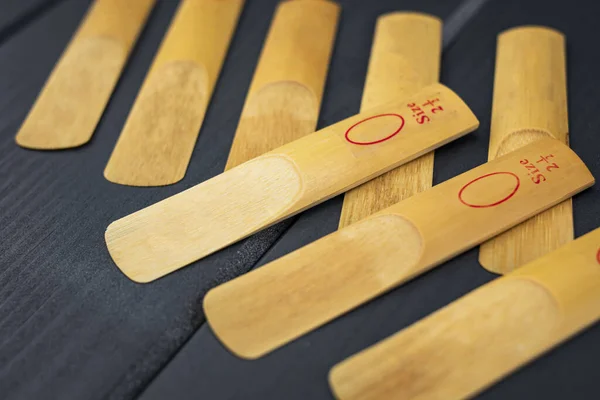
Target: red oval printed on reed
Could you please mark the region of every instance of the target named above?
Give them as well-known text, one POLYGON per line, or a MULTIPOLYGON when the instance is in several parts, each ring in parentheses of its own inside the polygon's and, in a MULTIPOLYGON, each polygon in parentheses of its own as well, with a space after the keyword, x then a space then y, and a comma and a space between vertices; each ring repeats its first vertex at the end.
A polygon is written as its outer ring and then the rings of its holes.
POLYGON ((487 208, 499 205, 507 201, 515 195, 520 186, 520 180, 518 176, 511 172, 494 172, 479 177, 469 182, 460 189, 458 196, 460 202, 469 207, 474 208, 487 208))
POLYGON ((405 123, 404 118, 398 114, 380 114, 365 119, 358 122, 353 125, 346 131, 345 136, 346 140, 351 143, 357 145, 372 145, 386 141, 397 135, 402 129, 405 123))
POLYGON ((599 247, 596 257, 597 261, 600 265, 600 248, 599 247))

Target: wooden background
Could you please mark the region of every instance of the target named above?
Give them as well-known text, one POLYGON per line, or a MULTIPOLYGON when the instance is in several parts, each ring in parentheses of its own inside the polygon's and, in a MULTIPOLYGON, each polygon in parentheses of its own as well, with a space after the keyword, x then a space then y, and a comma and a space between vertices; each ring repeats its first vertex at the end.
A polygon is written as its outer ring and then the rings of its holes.
MULTIPOLYGON (((337 229, 341 196, 147 286, 136 284, 124 277, 112 263, 102 236, 108 223, 222 172, 245 96, 275 6, 276 0, 247 0, 185 179, 176 185, 160 188, 137 188, 115 185, 102 178, 103 170, 137 92, 178 2, 174 0, 158 0, 92 141, 82 148, 56 152, 35 152, 16 147, 13 137, 37 94, 89 5, 89 0, 0 0, 0 397, 4 399, 42 398, 243 399, 332 399, 325 379, 329 368, 337 362, 395 332, 493 278, 477 264, 477 248, 257 361, 242 361, 224 350, 205 323, 200 301, 209 288, 285 254, 337 229)), ((436 152, 434 183, 441 182, 487 161, 496 34, 502 30, 520 24, 546 24, 567 34, 569 103, 571 144, 596 176, 600 178, 600 104, 598 3, 594 0, 368 0, 340 0, 343 9, 318 127, 323 127, 358 112, 375 20, 379 14, 396 10, 416 10, 435 14, 446 21, 441 80, 459 93, 482 121, 480 130, 436 152)), ((596 399, 600 332, 599 324, 480 395, 482 399, 596 399)), ((594 188, 574 198, 575 230, 577 237, 600 226, 600 191, 594 188)))

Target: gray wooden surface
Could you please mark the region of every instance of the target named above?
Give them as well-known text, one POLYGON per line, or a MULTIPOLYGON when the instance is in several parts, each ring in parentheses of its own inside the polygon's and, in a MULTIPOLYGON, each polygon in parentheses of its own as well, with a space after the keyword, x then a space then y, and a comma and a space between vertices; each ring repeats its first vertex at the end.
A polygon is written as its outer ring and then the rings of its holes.
MULTIPOLYGON (((110 222, 222 172, 245 96, 275 6, 276 0, 248 0, 227 58, 185 179, 172 187, 136 188, 113 185, 102 178, 102 171, 150 63, 178 2, 174 0, 159 0, 134 51, 92 141, 82 148, 57 152, 36 152, 17 148, 12 138, 88 6, 89 0, 0 0, 0 399, 55 398, 231 399, 331 399, 325 376, 333 364, 391 334, 494 277, 478 266, 476 249, 459 256, 435 270, 253 363, 235 358, 221 346, 205 323, 200 301, 209 288, 285 254, 336 229, 342 198, 337 198, 151 284, 136 285, 123 276, 111 261, 103 241, 104 228, 110 222)), ((600 54, 595 47, 600 34, 597 24, 598 6, 595 0, 552 1, 536 0, 421 0, 341 0, 343 10, 319 123, 320 128, 358 112, 375 19, 381 13, 396 10, 418 10, 441 16, 446 24, 441 80, 458 92, 481 120, 480 130, 436 152, 435 184, 485 162, 487 153, 496 33, 519 24, 547 24, 567 33, 571 144, 596 176, 600 176, 600 112, 600 81, 597 77, 600 54)), ((600 326, 596 326, 480 395, 484 399, 574 398, 597 399, 595 380, 599 375, 595 361, 600 357, 600 326)), ((593 188, 574 198, 576 236, 600 226, 600 192, 593 188)))

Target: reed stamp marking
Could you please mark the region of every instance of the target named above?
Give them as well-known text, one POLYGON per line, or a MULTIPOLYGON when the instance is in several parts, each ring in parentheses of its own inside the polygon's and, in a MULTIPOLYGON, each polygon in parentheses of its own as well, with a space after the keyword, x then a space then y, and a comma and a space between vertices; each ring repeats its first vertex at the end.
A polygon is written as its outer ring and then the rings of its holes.
POLYGON ((458 197, 460 202, 469 207, 474 208, 487 208, 496 206, 501 204, 507 201, 513 197, 517 192, 520 186, 520 180, 518 176, 511 172, 495 172, 483 175, 477 178, 472 180, 463 186, 458 193, 458 197), (483 180, 487 180, 494 176, 509 176, 514 178, 514 188, 508 194, 496 201, 490 203, 484 204, 477 204, 469 202, 464 199, 465 191, 471 186, 483 180))
MULTIPOLYGON (((382 114, 369 117, 358 122, 353 125, 346 131, 345 136, 346 140, 352 144, 361 145, 371 145, 376 144, 387 141, 397 135, 401 131, 405 124, 404 118, 400 114, 389 113, 387 114, 382 114), (368 140, 362 141, 357 137, 353 139, 350 135, 352 131, 356 128, 360 126, 365 130, 364 124, 372 125, 368 122, 381 118, 385 118, 386 117, 395 117, 399 119, 399 124, 396 130, 386 136, 373 138, 373 140, 368 140)), ((358 131, 356 136, 363 136, 358 131)))

